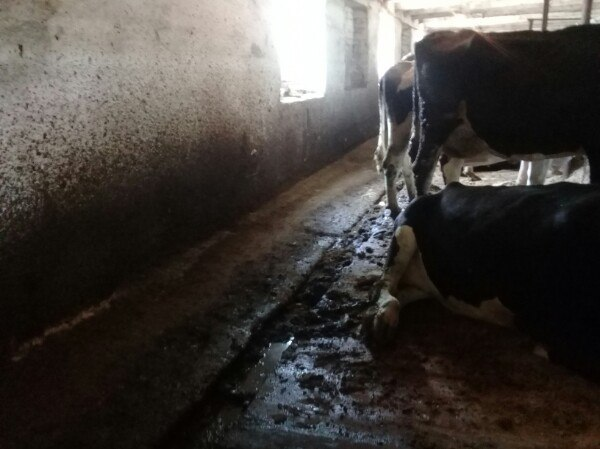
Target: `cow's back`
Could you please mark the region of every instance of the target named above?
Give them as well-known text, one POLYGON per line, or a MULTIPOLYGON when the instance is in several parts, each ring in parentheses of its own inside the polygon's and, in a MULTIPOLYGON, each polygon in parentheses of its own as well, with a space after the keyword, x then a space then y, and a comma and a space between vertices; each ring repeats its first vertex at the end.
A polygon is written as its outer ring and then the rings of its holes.
POLYGON ((421 101, 430 102, 430 107, 440 116, 460 102, 466 102, 466 115, 476 133, 494 149, 506 155, 530 154, 534 148, 543 149, 546 154, 559 153, 574 149, 598 135, 597 123, 600 118, 600 25, 590 25, 546 33, 532 32, 493 33, 481 34, 471 31, 431 33, 416 45, 416 55, 421 101))
POLYGON ((385 73, 380 81, 380 86, 383 90, 383 98, 389 114, 395 124, 400 124, 413 109, 412 99, 413 77, 413 62, 402 61, 392 67, 385 73))

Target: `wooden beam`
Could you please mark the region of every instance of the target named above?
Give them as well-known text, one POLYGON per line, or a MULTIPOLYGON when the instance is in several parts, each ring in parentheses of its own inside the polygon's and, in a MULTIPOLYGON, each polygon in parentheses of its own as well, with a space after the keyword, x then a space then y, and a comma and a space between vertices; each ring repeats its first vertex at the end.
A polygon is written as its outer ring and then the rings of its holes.
MULTIPOLYGON (((527 20, 522 22, 516 22, 508 24, 497 25, 489 26, 480 26, 474 27, 477 31, 486 32, 497 32, 518 31, 529 30, 529 24, 527 20)), ((548 31, 561 29, 574 24, 573 22, 561 21, 549 21, 548 26, 548 31)), ((427 33, 428 32, 441 29, 439 28, 426 28, 427 33)), ((537 28, 534 23, 533 30, 540 30, 539 26, 537 28)), ((444 29, 459 29, 459 27, 449 27, 444 29)), ((540 21, 536 22, 539 24, 540 21)))
POLYGON ((548 19, 550 3, 550 0, 544 0, 542 16, 542 31, 547 31, 548 19))
POLYGON ((401 10, 397 8, 392 5, 390 9, 386 8, 386 11, 391 14, 397 20, 401 23, 413 29, 417 29, 420 27, 415 22, 413 18, 406 14, 401 10))
POLYGON ((589 24, 591 19, 592 7, 592 0, 583 0, 583 4, 582 19, 584 24, 589 24))
MULTIPOLYGON (((515 10, 523 7, 538 8, 537 11, 540 12, 540 7, 543 3, 543 0, 489 0, 453 1, 442 1, 438 0, 431 3, 428 7, 427 2, 421 0, 414 4, 406 4, 402 1, 398 2, 397 7, 407 13, 412 15, 438 11, 456 11, 487 10, 497 8, 502 8, 509 11, 515 10)), ((552 0, 552 10, 565 6, 574 7, 581 11, 581 0, 552 0)))
MULTIPOLYGON (((444 7, 426 10, 422 9, 416 10, 409 10, 405 13, 415 20, 426 20, 432 18, 449 17, 458 14, 463 14, 468 16, 489 17, 512 15, 524 15, 531 14, 540 15, 540 7, 541 1, 534 5, 527 4, 512 6, 501 6, 503 2, 499 2, 494 6, 487 8, 483 8, 474 3, 471 7, 460 6, 453 8, 444 7)), ((556 12, 578 14, 581 10, 581 0, 566 2, 562 2, 554 0, 552 3, 552 15, 556 12)))
MULTIPOLYGON (((493 23, 498 22, 510 22, 511 20, 526 21, 530 19, 537 20, 541 20, 542 16, 539 11, 526 14, 510 14, 489 16, 475 15, 460 14, 449 16, 439 17, 422 20, 421 23, 427 24, 447 21, 448 22, 458 21, 466 19, 470 22, 476 22, 481 21, 482 23, 489 22, 493 23)), ((582 19, 578 16, 579 11, 569 12, 556 12, 552 10, 548 18, 548 21, 555 20, 570 20, 574 19, 580 23, 582 19)))
MULTIPOLYGON (((526 15, 512 15, 489 17, 471 17, 463 15, 425 20, 421 23, 428 29, 455 28, 459 27, 468 28, 491 27, 509 25, 515 23, 520 24, 521 29, 528 29, 528 24, 533 22, 534 26, 537 22, 538 28, 543 17, 539 13, 526 15)), ((572 25, 582 21, 575 13, 554 13, 546 19, 546 29, 549 23, 558 21, 572 25)))

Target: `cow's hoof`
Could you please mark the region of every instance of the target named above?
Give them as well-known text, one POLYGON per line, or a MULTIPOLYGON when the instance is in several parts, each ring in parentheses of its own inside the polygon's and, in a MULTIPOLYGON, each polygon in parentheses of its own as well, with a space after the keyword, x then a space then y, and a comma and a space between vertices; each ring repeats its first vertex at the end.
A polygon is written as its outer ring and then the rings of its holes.
POLYGON ((373 336, 376 341, 384 343, 391 341, 395 335, 398 325, 399 311, 400 307, 397 301, 394 303, 390 303, 384 308, 378 311, 374 318, 373 327, 373 336))
POLYGON ((475 182, 482 181, 482 178, 472 172, 468 172, 463 175, 463 176, 468 178, 470 181, 475 182))
POLYGON ((400 309, 400 304, 396 299, 390 301, 374 313, 367 316, 363 324, 363 334, 370 340, 378 344, 383 344, 388 343, 393 340, 398 326, 399 313, 400 309))
POLYGON ((401 211, 402 210, 398 207, 392 208, 394 207, 389 207, 390 213, 391 218, 395 220, 400 213, 401 211))

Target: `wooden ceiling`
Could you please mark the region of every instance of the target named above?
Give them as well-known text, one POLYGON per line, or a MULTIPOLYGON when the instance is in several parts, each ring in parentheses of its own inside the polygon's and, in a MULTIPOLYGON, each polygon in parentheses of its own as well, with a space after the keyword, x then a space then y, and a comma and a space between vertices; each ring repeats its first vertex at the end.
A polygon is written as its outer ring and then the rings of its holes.
MULTIPOLYGON (((426 31, 451 28, 472 28, 482 31, 504 31, 534 29, 540 31, 542 24, 542 17, 544 4, 544 0, 473 0, 469 1, 441 0, 393 0, 397 9, 403 16, 414 24, 422 24, 426 31)), ((583 9, 586 0, 551 0, 549 4, 548 24, 547 29, 552 30, 583 23, 583 9)), ((600 23, 600 0, 594 0, 592 4, 591 23, 600 23)))

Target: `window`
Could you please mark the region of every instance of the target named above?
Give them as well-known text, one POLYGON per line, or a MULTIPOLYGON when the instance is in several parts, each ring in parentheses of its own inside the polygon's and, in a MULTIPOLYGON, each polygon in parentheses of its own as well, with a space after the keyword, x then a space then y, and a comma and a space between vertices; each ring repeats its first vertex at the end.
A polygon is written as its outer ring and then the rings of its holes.
POLYGON ((379 79, 381 78, 390 67, 394 65, 395 61, 395 20, 391 12, 382 8, 379 14, 379 19, 377 51, 377 67, 379 79))
POLYGON ((281 102, 290 102, 323 96, 325 92, 327 71, 326 64, 326 0, 273 0, 270 18, 271 26, 279 61, 281 76, 281 102))
POLYGON ((409 53, 413 52, 413 48, 412 28, 406 24, 402 24, 401 39, 401 56, 403 57, 409 53))
POLYGON ((350 0, 347 0, 345 10, 345 85, 346 89, 350 89, 366 87, 367 81, 368 59, 368 11, 364 6, 350 0))

